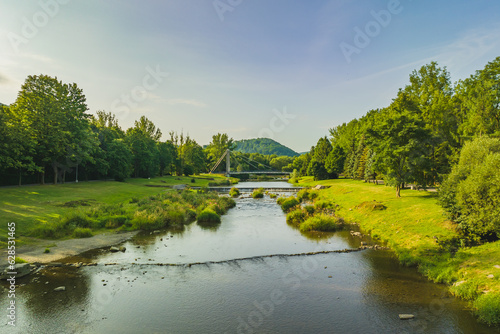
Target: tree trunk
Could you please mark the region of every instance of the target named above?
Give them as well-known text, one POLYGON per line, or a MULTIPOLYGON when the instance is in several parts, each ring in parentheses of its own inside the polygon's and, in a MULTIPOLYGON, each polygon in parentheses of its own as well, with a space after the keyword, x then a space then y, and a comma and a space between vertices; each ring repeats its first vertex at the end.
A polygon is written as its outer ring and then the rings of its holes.
POLYGON ((19 181, 18 186, 21 186, 22 184, 22 172, 23 171, 19 170, 19 181))
POLYGON ((396 188, 396 194, 397 198, 398 198, 402 197, 400 195, 400 189, 401 189, 400 185, 397 185, 396 188))
POLYGON ((45 183, 45 170, 40 173, 41 179, 41 184, 44 185, 45 183))
POLYGON ((54 176, 54 185, 58 184, 57 183, 57 180, 58 176, 57 171, 57 169, 58 171, 57 166, 55 162, 51 165, 53 166, 54 176))
POLYGON ((62 182, 64 185, 65 181, 66 172, 64 169, 63 174, 62 182))

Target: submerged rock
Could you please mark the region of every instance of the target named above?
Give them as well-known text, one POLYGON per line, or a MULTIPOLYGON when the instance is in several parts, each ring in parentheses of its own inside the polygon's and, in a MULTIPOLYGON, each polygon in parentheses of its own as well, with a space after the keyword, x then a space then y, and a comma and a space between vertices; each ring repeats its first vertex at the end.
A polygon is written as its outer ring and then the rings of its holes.
POLYGON ((414 315, 412 314, 399 314, 399 318, 402 320, 406 320, 413 319, 414 317, 414 315))
POLYGON ((109 248, 111 249, 108 249, 112 252, 117 252, 121 250, 117 247, 113 247, 115 246, 109 248))
POLYGON ((28 263, 17 263, 19 264, 15 264, 13 268, 10 268, 10 266, 5 266, 3 270, 0 273, 0 279, 6 279, 12 277, 10 276, 15 276, 16 278, 20 278, 26 276, 31 273, 34 268, 34 265, 33 267, 28 263), (10 275, 7 273, 11 273, 13 272, 17 273, 14 275, 10 275))
POLYGON ((119 249, 119 251, 124 252, 126 251, 126 247, 122 246, 120 246, 119 249))
POLYGON ((56 288, 53 290, 58 292, 59 291, 65 291, 66 289, 66 287, 65 286, 61 286, 56 288))

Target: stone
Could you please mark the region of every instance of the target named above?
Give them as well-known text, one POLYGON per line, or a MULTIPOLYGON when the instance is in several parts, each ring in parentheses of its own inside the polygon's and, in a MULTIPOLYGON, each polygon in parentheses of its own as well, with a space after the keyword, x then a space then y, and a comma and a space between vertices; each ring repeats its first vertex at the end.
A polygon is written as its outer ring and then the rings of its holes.
POLYGON ((124 252, 126 251, 126 247, 124 246, 120 246, 119 249, 119 251, 124 252))
POLYGON ((362 241, 361 244, 362 246, 366 246, 368 244, 366 242, 362 241))
POLYGON ((412 314, 399 314, 399 318, 402 320, 406 320, 413 319, 414 317, 414 315, 412 314))
POLYGON ((487 276, 487 278, 492 279, 495 277, 493 276, 495 275, 491 274, 487 276))
POLYGON ((10 266, 5 266, 3 271, 0 274, 0 279, 4 279, 11 278, 9 277, 12 275, 6 274, 10 272, 14 272, 18 273, 14 276, 17 278, 23 277, 28 275, 31 273, 33 269, 29 263, 17 263, 19 264, 15 264, 13 269, 10 268, 10 266))
POLYGON ((500 265, 495 265, 494 268, 499 269, 500 269, 500 265))
POLYGON ((61 291, 65 291, 66 289, 66 287, 65 286, 61 286, 56 288, 53 290, 57 292, 61 291))
POLYGON ((112 252, 117 252, 121 250, 117 247, 113 247, 115 246, 109 248, 111 249, 108 249, 112 252))

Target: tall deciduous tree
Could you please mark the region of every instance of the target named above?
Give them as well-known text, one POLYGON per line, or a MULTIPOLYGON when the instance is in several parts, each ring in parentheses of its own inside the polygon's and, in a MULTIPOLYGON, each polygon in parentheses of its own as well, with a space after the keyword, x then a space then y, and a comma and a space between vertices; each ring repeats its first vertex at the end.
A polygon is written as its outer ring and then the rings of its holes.
MULTIPOLYGON (((233 138, 229 138, 229 136, 225 133, 223 134, 219 133, 212 136, 212 140, 206 148, 207 156, 211 165, 215 164, 219 160, 226 150, 233 150, 236 146, 234 142, 233 138)), ((223 170, 225 167, 221 164, 217 170, 223 170)))

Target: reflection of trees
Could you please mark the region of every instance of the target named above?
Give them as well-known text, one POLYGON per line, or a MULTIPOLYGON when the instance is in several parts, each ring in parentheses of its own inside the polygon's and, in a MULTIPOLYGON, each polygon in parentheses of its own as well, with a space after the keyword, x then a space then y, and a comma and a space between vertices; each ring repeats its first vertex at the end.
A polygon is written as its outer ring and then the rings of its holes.
POLYGON ((200 228, 204 230, 208 230, 214 232, 216 232, 219 228, 221 224, 222 223, 212 222, 199 222, 198 220, 197 225, 201 227, 200 228))
POLYGON ((17 306, 23 310, 23 317, 22 322, 29 322, 31 328, 40 333, 64 333, 73 332, 65 328, 65 324, 81 324, 84 320, 85 315, 88 310, 90 290, 89 276, 84 272, 86 268, 63 267, 55 268, 44 268, 33 277, 30 277, 31 282, 24 286, 18 292, 23 298, 24 303, 17 306), (54 291, 55 287, 65 286, 67 290, 60 292, 54 291))

